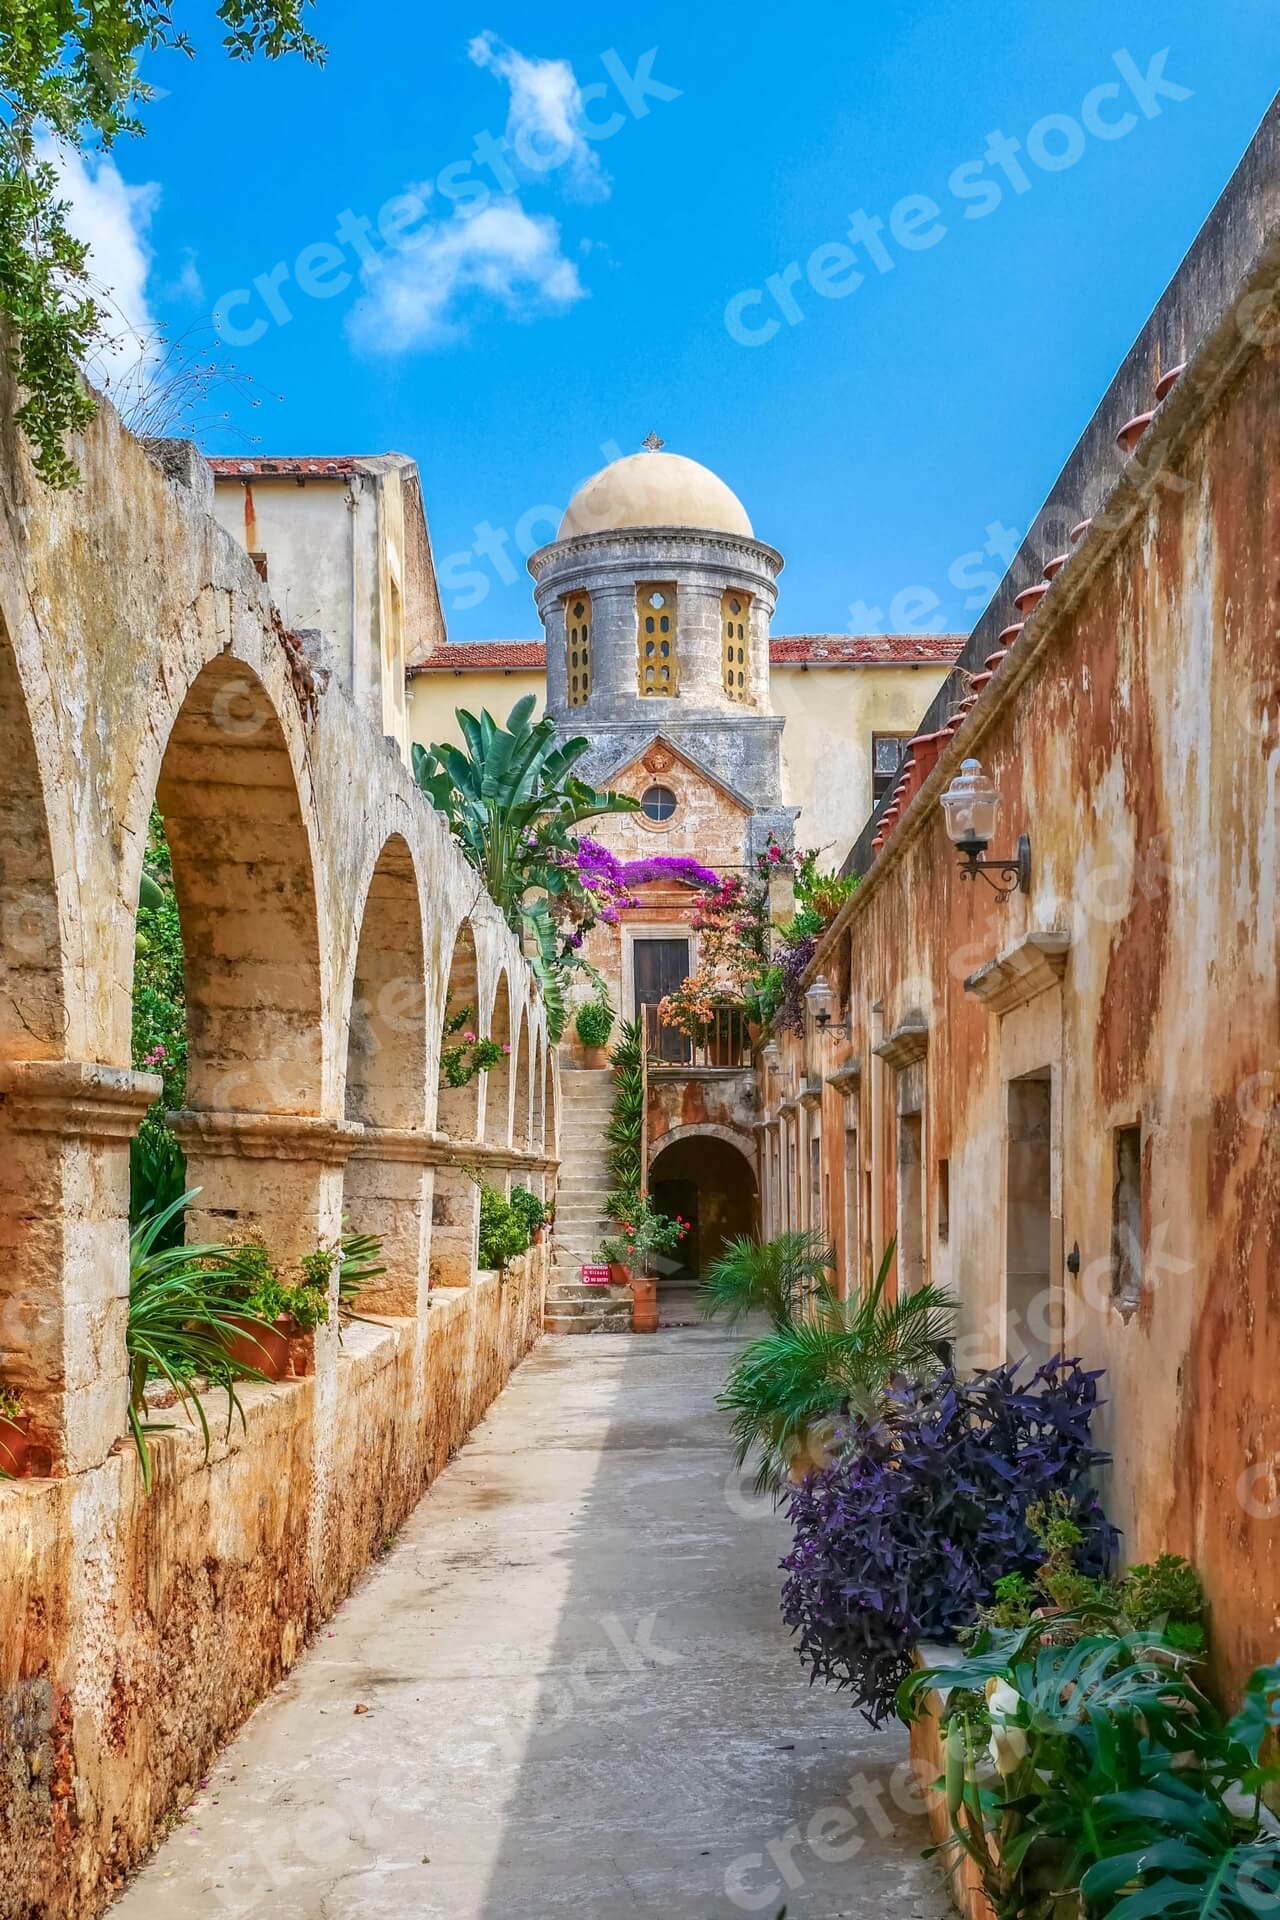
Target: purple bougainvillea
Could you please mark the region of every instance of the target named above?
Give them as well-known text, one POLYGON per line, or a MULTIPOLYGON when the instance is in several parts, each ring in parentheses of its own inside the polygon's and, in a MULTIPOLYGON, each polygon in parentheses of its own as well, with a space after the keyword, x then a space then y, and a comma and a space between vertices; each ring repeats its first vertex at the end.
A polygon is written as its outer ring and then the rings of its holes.
POLYGON ((674 879, 699 888, 716 889, 721 885, 720 876, 689 856, 659 855, 628 862, 621 869, 626 885, 636 886, 647 882, 674 879))
POLYGON ((621 909, 635 905, 623 863, 604 845, 584 835, 578 840, 575 858, 578 879, 598 920, 611 925, 618 923, 621 909))
POLYGON ((892 1716, 897 1688, 910 1669, 912 1648, 921 1638, 947 1639, 974 1622, 978 1608, 991 1600, 997 1579, 1016 1570, 1030 1575, 1043 1557, 1027 1524, 1028 1509, 1058 1491, 1068 1496, 1086 1540, 1076 1562, 1083 1573, 1105 1574, 1117 1542, 1088 1476, 1108 1458, 1089 1439, 1100 1374, 1059 1358, 1022 1382, 1018 1366, 1007 1366, 961 1381, 951 1369, 927 1384, 895 1391, 882 1422, 851 1435, 850 1449, 791 1493, 788 1508, 795 1536, 784 1567, 783 1614, 810 1674, 847 1689, 873 1725, 892 1716))

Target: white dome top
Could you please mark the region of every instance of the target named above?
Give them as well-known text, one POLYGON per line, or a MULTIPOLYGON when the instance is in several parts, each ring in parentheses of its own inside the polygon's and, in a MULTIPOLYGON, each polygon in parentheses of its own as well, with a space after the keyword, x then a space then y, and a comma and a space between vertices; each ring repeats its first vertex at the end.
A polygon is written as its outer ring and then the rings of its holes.
POLYGON ((613 530, 676 527, 754 537, 746 509, 727 485, 706 467, 681 455, 659 451, 644 451, 616 460, 584 482, 572 498, 560 524, 557 540, 613 530))

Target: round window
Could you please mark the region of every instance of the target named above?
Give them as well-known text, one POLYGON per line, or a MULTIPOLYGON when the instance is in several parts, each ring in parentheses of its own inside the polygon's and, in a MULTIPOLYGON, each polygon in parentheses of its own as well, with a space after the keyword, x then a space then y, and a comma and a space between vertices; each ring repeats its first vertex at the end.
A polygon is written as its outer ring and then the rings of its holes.
POLYGON ((677 796, 668 786, 656 784, 647 789, 641 799, 641 810, 645 817, 653 821, 663 822, 669 820, 675 813, 677 806, 677 796))

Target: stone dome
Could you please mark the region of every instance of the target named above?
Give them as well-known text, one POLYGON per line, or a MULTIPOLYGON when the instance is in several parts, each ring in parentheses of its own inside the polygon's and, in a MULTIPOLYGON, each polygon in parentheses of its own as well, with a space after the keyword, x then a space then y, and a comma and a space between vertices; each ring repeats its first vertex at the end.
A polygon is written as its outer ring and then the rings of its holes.
POLYGON ((582 535, 616 530, 667 527, 697 529, 753 538, 753 530, 745 508, 729 487, 709 469, 680 454, 646 450, 618 459, 588 479, 573 496, 561 522, 557 538, 562 541, 582 535))

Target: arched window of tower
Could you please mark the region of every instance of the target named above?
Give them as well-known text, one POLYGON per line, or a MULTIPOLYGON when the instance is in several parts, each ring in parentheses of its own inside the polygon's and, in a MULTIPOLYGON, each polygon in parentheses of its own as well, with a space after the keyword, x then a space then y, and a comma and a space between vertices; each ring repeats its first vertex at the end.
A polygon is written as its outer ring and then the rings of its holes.
POLYGON ((721 608, 723 652, 722 657, 724 691, 729 699, 746 704, 750 698, 750 594, 732 588, 723 594, 721 608))
POLYGON ((563 602, 565 619, 568 702, 571 707, 585 706, 591 691, 592 667, 592 614, 590 594, 578 592, 565 597, 563 602))
POLYGON ((675 584, 647 582, 637 586, 638 692, 645 697, 673 697, 678 689, 676 590, 675 584))

